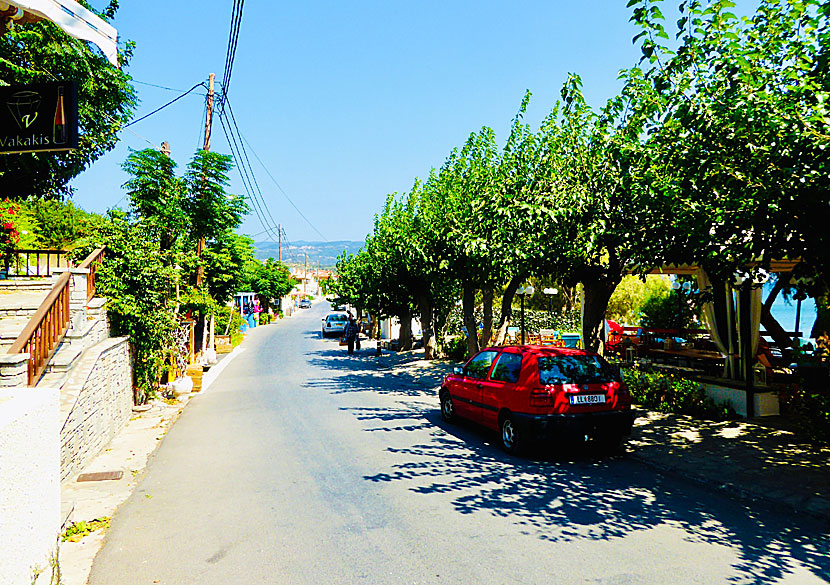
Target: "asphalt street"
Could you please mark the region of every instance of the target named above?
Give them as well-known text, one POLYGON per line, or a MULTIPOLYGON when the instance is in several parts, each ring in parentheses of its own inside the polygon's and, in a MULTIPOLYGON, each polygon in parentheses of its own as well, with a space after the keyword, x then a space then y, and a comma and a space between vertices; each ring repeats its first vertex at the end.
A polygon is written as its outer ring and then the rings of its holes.
POLYGON ((151 460, 135 493, 117 512, 89 580, 92 585, 411 584, 799 584, 830 583, 830 530, 814 521, 739 502, 652 471, 622 453, 611 456, 587 452, 540 452, 521 459, 501 453, 494 436, 472 425, 446 425, 439 415, 436 386, 417 377, 395 376, 377 365, 371 349, 351 357, 333 340, 320 339, 320 322, 330 306, 324 301, 278 324, 254 329, 245 341, 245 351, 226 367, 209 391, 193 399, 151 460))

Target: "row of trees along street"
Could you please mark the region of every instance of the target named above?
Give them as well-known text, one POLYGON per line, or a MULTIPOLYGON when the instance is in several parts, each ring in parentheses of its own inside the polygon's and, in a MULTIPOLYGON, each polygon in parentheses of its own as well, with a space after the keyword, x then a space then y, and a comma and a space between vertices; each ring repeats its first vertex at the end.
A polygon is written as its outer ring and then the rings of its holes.
MULTIPOLYGON (((98 294, 109 299, 108 309, 113 335, 129 335, 133 359, 135 402, 140 403, 156 390, 174 361, 180 360, 183 349, 176 337, 186 316, 200 323, 215 315, 219 332, 238 330, 239 323, 230 322, 234 313, 227 304, 238 290, 258 292, 267 312, 271 300, 285 296, 293 286, 287 267, 272 259, 264 263, 255 259, 253 240, 235 233, 248 209, 242 197, 226 193, 232 162, 229 156, 203 150, 195 152, 182 176, 176 174, 176 161, 153 148, 132 152, 122 167, 131 177, 126 183, 128 210, 115 208, 103 215, 87 213, 71 204, 70 180, 117 144, 118 134, 133 116, 138 99, 126 70, 135 47, 131 41, 119 46, 119 69, 82 41, 71 38, 47 20, 23 26, 12 23, 0 33, 0 83, 19 84, 69 80, 78 82, 80 147, 72 152, 11 154, 0 157, 0 197, 6 199, 0 210, 5 231, 16 236, 8 242, 18 248, 55 248, 67 250, 78 261, 100 245, 107 248, 104 261, 96 276, 98 294), (207 243, 201 256, 195 252, 201 237, 207 243), (201 266, 205 278, 197 285, 197 272, 201 266)), ((98 15, 112 21, 119 4, 114 0, 98 15)))
MULTIPOLYGON (((404 327, 415 313, 420 317, 427 358, 437 356, 449 313, 461 298, 466 331, 479 331, 474 312, 478 298, 483 306, 481 334, 468 336, 468 354, 491 339, 500 344, 511 320, 515 290, 531 277, 551 279, 570 289, 579 283, 584 291, 582 334, 586 348, 597 350, 608 300, 623 277, 670 264, 701 265, 714 283, 732 282, 741 273, 750 281, 774 259, 802 259, 794 275, 778 275, 783 289, 797 282, 794 294, 815 296, 820 311, 814 337, 828 330, 828 229, 828 167, 830 63, 830 2, 814 0, 795 2, 761 1, 755 14, 738 18, 731 1, 680 1, 676 27, 667 27, 658 0, 631 0, 632 20, 641 30, 634 39, 643 53, 639 65, 620 72, 623 89, 598 109, 585 102, 578 74, 568 75, 556 104, 537 129, 523 121, 531 95, 525 94, 503 146, 488 126, 473 134, 424 180, 416 180, 409 192, 389 196, 359 254, 340 257, 338 295, 374 315, 399 317, 404 327), (501 304, 500 319, 494 322, 494 302, 501 304)), ((400 335, 406 348, 408 330, 400 335)))

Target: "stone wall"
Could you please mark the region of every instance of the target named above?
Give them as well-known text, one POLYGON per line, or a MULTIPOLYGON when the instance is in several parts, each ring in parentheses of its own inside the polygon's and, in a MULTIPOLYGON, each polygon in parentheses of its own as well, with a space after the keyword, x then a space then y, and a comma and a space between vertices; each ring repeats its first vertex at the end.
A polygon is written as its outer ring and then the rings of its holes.
POLYGON ((99 454, 128 421, 131 415, 133 403, 132 380, 132 368, 127 337, 109 338, 86 350, 72 371, 61 393, 62 406, 61 413, 65 421, 61 433, 61 482, 74 477, 95 457, 99 454))
POLYGON ((51 573, 50 561, 55 553, 61 524, 60 510, 59 455, 59 390, 54 388, 2 388, 0 392, 0 533, 3 544, 0 548, 0 582, 4 585, 30 585, 37 570, 43 570, 45 575, 51 573))

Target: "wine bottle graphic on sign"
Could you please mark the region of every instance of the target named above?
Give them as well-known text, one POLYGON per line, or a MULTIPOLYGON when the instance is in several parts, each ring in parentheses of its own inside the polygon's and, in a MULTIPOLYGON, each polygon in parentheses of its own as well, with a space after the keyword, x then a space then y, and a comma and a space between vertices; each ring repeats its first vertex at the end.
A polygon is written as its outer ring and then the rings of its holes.
POLYGON ((58 87, 58 98, 55 115, 53 134, 53 144, 65 144, 67 141, 67 130, 65 116, 64 105, 63 86, 58 87))

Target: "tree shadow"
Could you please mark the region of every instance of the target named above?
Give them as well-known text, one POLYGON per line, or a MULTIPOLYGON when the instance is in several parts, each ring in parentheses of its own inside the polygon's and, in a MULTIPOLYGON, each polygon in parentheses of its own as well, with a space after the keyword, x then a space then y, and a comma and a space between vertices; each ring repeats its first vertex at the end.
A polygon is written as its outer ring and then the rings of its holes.
MULTIPOLYGON (((771 583, 789 574, 797 561, 821 579, 830 580, 830 535, 826 526, 808 518, 787 517, 760 504, 737 503, 682 482, 661 476, 632 460, 625 452, 608 457, 588 449, 535 450, 523 459, 503 454, 494 435, 473 424, 447 425, 441 418, 436 394, 448 364, 423 368, 409 367, 417 361, 413 356, 391 356, 386 360, 361 355, 352 357, 336 349, 323 349, 310 356, 310 363, 331 375, 310 380, 308 386, 336 394, 372 392, 396 397, 394 407, 343 407, 362 422, 367 432, 381 434, 415 433, 410 446, 386 448, 399 459, 389 469, 364 477, 369 483, 403 483, 411 493, 426 497, 437 494, 450 497, 451 507, 462 516, 483 513, 505 518, 521 527, 522 532, 548 542, 566 542, 584 540, 609 541, 665 525, 679 527, 688 533, 687 540, 733 547, 739 556, 727 583, 771 583)), ((656 430, 647 439, 655 444, 665 440, 667 451, 682 457, 681 449, 673 447, 668 429, 662 437, 656 430)), ((712 454, 718 466, 730 466, 729 454, 712 454)), ((635 439, 633 448, 643 448, 635 439)))

